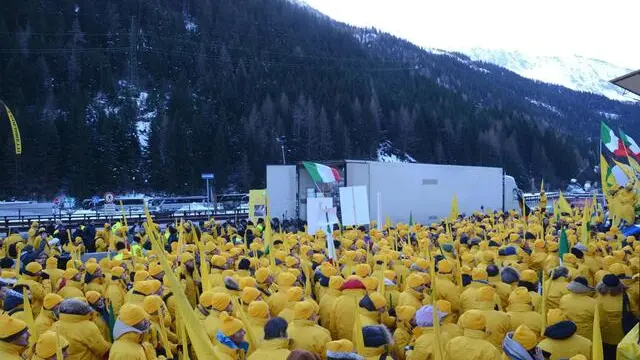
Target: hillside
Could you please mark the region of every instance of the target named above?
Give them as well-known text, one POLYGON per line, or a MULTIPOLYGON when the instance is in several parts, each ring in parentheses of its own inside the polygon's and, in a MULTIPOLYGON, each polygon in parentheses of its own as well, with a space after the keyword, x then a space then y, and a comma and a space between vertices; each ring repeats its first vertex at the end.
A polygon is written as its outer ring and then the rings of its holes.
MULTIPOLYGON (((0 60, 0 96, 13 110, 22 130, 24 153, 16 162, 6 121, 0 122, 1 171, 5 179, 0 185, 0 196, 48 196, 63 191, 79 196, 126 190, 190 193, 202 191, 201 172, 215 172, 218 192, 227 189, 243 190, 264 185, 265 164, 282 162, 281 144, 285 146, 287 162, 344 158, 376 158, 381 144, 392 143, 396 152, 408 154, 418 162, 503 166, 523 184, 532 176, 557 186, 596 162, 598 122, 607 113, 612 126, 621 126, 632 135, 639 131, 640 107, 525 79, 496 65, 474 62, 462 55, 433 53, 373 29, 358 29, 334 21, 307 8, 282 0, 191 0, 178 3, 166 0, 140 1, 42 1, 30 0, 0 3, 0 38, 3 43, 0 60)), ((596 178, 588 170, 581 175, 596 178)))

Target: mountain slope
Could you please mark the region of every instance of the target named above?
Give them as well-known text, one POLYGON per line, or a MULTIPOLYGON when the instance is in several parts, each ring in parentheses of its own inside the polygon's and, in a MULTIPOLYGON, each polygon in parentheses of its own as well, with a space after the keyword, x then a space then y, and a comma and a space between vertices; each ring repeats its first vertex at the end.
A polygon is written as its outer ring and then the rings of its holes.
POLYGON ((623 101, 630 101, 635 99, 624 94, 622 90, 608 81, 629 72, 632 70, 613 65, 604 61, 577 56, 567 56, 557 57, 528 55, 517 51, 491 50, 479 48, 472 48, 459 50, 473 60, 491 63, 508 69, 524 77, 553 84, 561 85, 574 90, 594 93, 603 95, 611 99, 623 101))
POLYGON ((532 177, 557 185, 581 172, 583 177, 597 177, 581 170, 596 163, 598 121, 606 114, 612 115, 611 126, 621 126, 631 135, 639 131, 640 110, 637 106, 530 80, 495 65, 477 62, 458 54, 434 54, 388 34, 335 22, 311 9, 283 0, 190 0, 182 2, 156 0, 143 2, 86 0, 82 2, 30 0, 0 3, 0 37, 4 45, 0 52, 0 94, 13 110, 23 133, 24 154, 18 159, 12 154, 7 121, 0 121, 0 170, 6 177, 0 185, 0 196, 47 196, 62 191, 79 196, 131 190, 176 193, 203 192, 202 172, 215 172, 217 190, 245 190, 264 186, 265 163, 280 163, 284 145, 287 162, 346 158, 377 159, 381 144, 393 144, 393 154, 409 154, 418 162, 500 166, 524 184, 532 177))

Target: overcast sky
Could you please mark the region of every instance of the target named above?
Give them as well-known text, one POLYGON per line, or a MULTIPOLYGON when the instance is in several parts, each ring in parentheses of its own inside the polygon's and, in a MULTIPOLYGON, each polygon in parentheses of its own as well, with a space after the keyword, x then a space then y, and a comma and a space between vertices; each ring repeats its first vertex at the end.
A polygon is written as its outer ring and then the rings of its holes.
POLYGON ((640 0, 526 0, 356 0, 302 0, 311 6, 337 20, 359 26, 372 26, 408 40, 421 46, 452 50, 476 47, 495 49, 518 50, 536 55, 560 55, 575 54, 607 61, 613 64, 640 70, 640 0))

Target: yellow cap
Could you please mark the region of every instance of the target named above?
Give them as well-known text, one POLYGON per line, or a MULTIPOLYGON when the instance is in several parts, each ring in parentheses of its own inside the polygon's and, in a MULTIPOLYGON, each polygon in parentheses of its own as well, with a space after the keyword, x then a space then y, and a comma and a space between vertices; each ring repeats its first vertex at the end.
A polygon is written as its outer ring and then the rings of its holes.
POLYGON ((538 282, 538 276, 536 272, 532 270, 529 269, 523 270, 520 275, 520 279, 523 281, 535 284, 539 283, 538 282))
POLYGON ((547 313, 547 326, 550 326, 566 320, 568 320, 567 319, 564 313, 561 309, 550 309, 547 313))
POLYGON ((90 304, 94 304, 101 298, 101 294, 95 291, 88 291, 85 293, 85 297, 88 303, 90 304))
POLYGON ((415 307, 408 305, 406 306, 400 306, 396 307, 396 315, 399 320, 404 321, 408 321, 415 315, 416 311, 415 307))
POLYGON ((610 273, 614 275, 619 276, 631 277, 631 270, 625 265, 618 263, 614 263, 610 265, 608 269, 610 273))
POLYGON ((476 301, 481 302, 491 302, 494 300, 495 296, 495 291, 493 287, 489 286, 484 286, 477 290, 476 295, 476 301))
POLYGON ((58 260, 54 257, 48 257, 46 261, 46 268, 49 269, 57 268, 58 260))
POLYGON ((75 276, 79 274, 79 272, 77 269, 73 268, 68 268, 64 271, 63 276, 66 280, 70 280, 74 278, 75 276))
POLYGON ((154 314, 158 312, 162 309, 163 301, 161 297, 157 295, 151 295, 146 297, 145 298, 143 304, 143 310, 148 314, 154 314))
POLYGON ((256 281, 254 278, 250 277, 244 277, 239 280, 238 284, 240 288, 240 289, 244 289, 248 287, 256 287, 257 285, 256 281))
POLYGON ((578 354, 574 356, 569 359, 570 360, 587 360, 587 359, 584 355, 580 354, 578 354))
POLYGON ((558 250, 558 243, 554 241, 552 241, 547 243, 547 250, 550 252, 554 252, 558 250))
POLYGON ((27 329, 27 324, 21 320, 17 319, 11 317, 6 314, 2 314, 0 317, 0 340, 2 340, 22 332, 23 330, 27 329))
POLYGON ((285 259, 285 265, 289 268, 294 267, 298 264, 298 260, 295 257, 291 256, 287 256, 285 259))
POLYGON ((484 281, 488 280, 488 275, 485 269, 479 268, 474 268, 472 271, 472 280, 477 281, 484 281))
POLYGON ((523 325, 518 326, 515 331, 513 335, 513 340, 517 342, 523 346, 526 350, 530 350, 534 348, 537 344, 537 337, 535 333, 526 325, 522 324, 523 325))
POLYGON ((214 309, 218 311, 222 311, 226 310, 231 302, 231 297, 226 293, 214 293, 211 299, 211 305, 214 309))
POLYGON ((136 271, 134 277, 134 282, 138 282, 147 280, 149 278, 149 274, 148 272, 144 270, 139 270, 141 271, 136 271))
MULTIPOLYGON (((44 333, 39 335, 35 348, 35 354, 38 358, 43 359, 47 359, 52 357, 56 355, 58 336, 56 332, 49 330, 44 333)), ((69 344, 67 340, 64 336, 60 335, 59 338, 60 345, 62 349, 68 348, 69 344)))
POLYGON ((330 277, 338 274, 338 270, 332 264, 328 262, 325 262, 320 265, 320 270, 321 274, 325 277, 330 277))
POLYGON ((231 336, 235 334, 245 328, 242 322, 228 314, 225 310, 219 316, 220 322, 221 320, 220 330, 223 334, 227 336, 231 336))
POLYGON ((309 301, 303 301, 296 303, 294 307, 294 320, 304 319, 308 319, 314 315, 315 309, 314 305, 309 301))
POLYGON ((449 301, 445 300, 438 300, 436 301, 436 305, 437 309, 441 312, 444 312, 448 314, 451 314, 452 310, 452 305, 449 301))
POLYGON ((33 274, 40 273, 38 272, 42 271, 42 267, 39 263, 35 262, 30 262, 25 266, 25 270, 33 274))
POLYGON ((271 276, 271 270, 270 272, 269 268, 259 268, 255 273, 255 278, 257 282, 258 283, 262 284, 266 281, 269 276, 271 276))
POLYGON ((113 276, 120 277, 124 272, 124 268, 123 268, 119 266, 116 266, 111 269, 111 275, 113 276))
POLYGON ((100 268, 98 264, 96 263, 88 263, 85 268, 87 273, 91 275, 95 274, 96 271, 100 268))
POLYGON ((406 282, 406 286, 410 288, 415 288, 424 285, 424 279, 422 275, 414 273, 413 273, 407 277, 406 282))
POLYGON ((250 317, 259 318, 268 318, 269 314, 269 308, 268 304, 264 301, 253 301, 249 304, 248 309, 248 314, 250 317))
POLYGON ((577 262, 577 257, 573 254, 569 253, 565 253, 563 256, 563 262, 572 264, 576 264, 577 262))
POLYGON ((331 276, 329 279, 329 283, 328 285, 330 289, 336 290, 340 290, 345 281, 341 276, 331 276))
POLYGON ((531 302, 531 296, 528 291, 525 287, 519 287, 514 290, 511 293, 508 298, 509 304, 530 304, 531 302))
POLYGON ((118 319, 128 326, 134 326, 144 320, 148 319, 148 315, 140 306, 130 303, 126 303, 121 307, 118 319))
POLYGON ((378 287, 379 282, 377 278, 372 277, 368 277, 363 279, 363 282, 365 286, 368 291, 376 291, 378 287))
POLYGON ((355 268, 355 274, 363 278, 364 278, 370 275, 371 273, 371 267, 367 264, 357 264, 355 268))
POLYGON ((442 260, 437 264, 438 268, 438 273, 443 274, 448 274, 452 272, 453 270, 453 262, 445 259, 446 260, 442 260))
POLYGON ((327 343, 326 345, 326 349, 328 352, 343 353, 352 353, 354 350, 354 346, 352 342, 346 339, 342 339, 340 340, 332 341, 327 343))
POLYGON ((155 279, 151 280, 147 280, 143 281, 135 282, 133 287, 134 291, 139 292, 146 296, 154 294, 160 290, 162 286, 161 282, 155 279))
POLYGON ((385 307, 386 307, 387 303, 385 298, 377 292, 375 292, 368 295, 374 305, 375 308, 378 309, 385 307))
POLYGON ((183 264, 187 262, 195 260, 192 254, 188 252, 182 252, 179 256, 180 263, 183 264))
POLYGON ((385 278, 391 280, 391 281, 395 281, 396 279, 396 275, 394 271, 392 270, 385 270, 383 273, 385 278))
POLYGON ((64 300, 62 297, 57 294, 53 293, 49 293, 44 297, 43 302, 43 308, 46 310, 50 310, 52 309, 59 304, 64 300))
POLYGON ((226 261, 225 257, 218 255, 213 255, 211 258, 212 265, 218 267, 222 267, 226 262, 226 261))
POLYGON ((241 299, 243 303, 248 304, 257 299, 261 294, 261 292, 254 287, 245 287, 242 291, 241 295, 241 299))
POLYGON ((148 271, 149 275, 154 277, 157 275, 158 275, 164 271, 161 265, 157 263, 152 263, 151 265, 150 263, 149 269, 148 271))
POLYGON ((287 296, 287 300, 293 302, 300 301, 303 299, 304 295, 304 290, 300 287, 295 286, 297 287, 292 287, 288 289, 286 294, 287 296))
POLYGON ((462 328, 466 329, 479 330, 485 330, 486 319, 484 314, 485 313, 479 310, 474 309, 468 310, 460 317, 459 322, 462 328))
POLYGON ((277 284, 280 286, 291 286, 295 283, 296 279, 295 275, 289 272, 282 272, 278 275, 277 284))

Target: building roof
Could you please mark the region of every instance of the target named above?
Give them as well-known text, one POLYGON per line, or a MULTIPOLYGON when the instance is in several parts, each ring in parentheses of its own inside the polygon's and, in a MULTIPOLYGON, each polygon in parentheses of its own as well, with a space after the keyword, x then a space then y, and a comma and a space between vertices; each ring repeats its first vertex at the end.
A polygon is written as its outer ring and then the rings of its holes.
POLYGON ((630 92, 640 96, 640 69, 614 79, 609 81, 612 83, 630 92))

